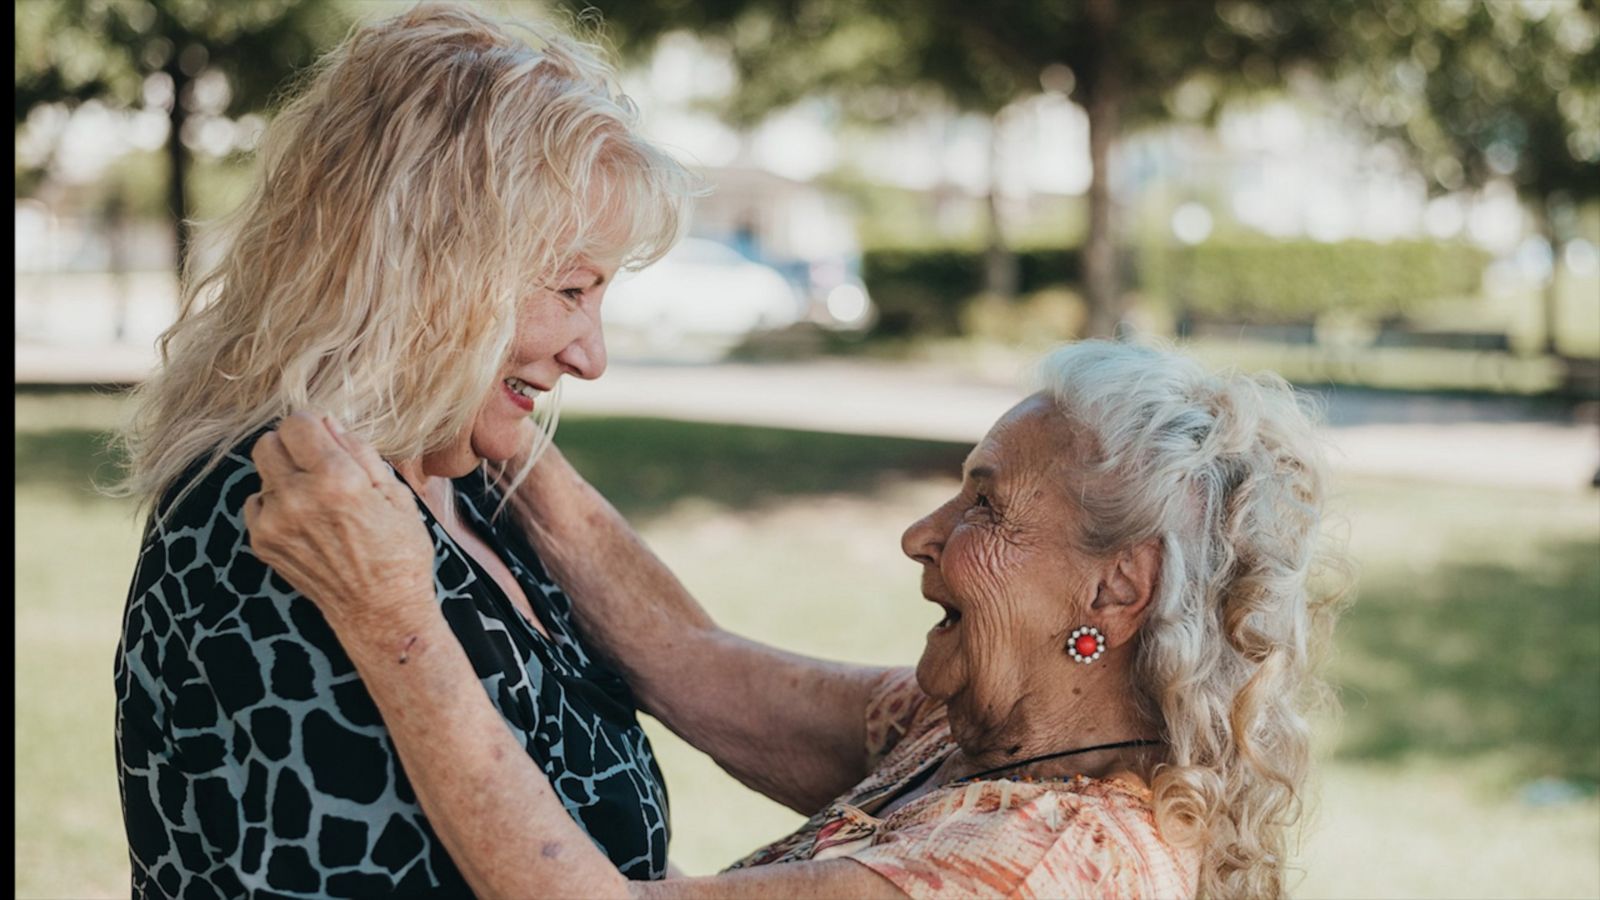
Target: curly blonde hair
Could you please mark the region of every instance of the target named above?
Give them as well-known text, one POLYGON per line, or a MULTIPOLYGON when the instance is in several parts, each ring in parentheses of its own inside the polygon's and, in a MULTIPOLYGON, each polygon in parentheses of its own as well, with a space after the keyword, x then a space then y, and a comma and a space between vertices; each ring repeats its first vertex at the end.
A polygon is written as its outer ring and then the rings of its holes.
MULTIPOLYGON (((157 341, 163 366, 138 392, 135 417, 121 439, 131 467, 115 492, 141 498, 152 510, 199 458, 201 476, 243 439, 299 408, 331 412, 389 459, 412 459, 447 445, 470 425, 509 354, 517 305, 581 260, 637 268, 663 255, 681 236, 690 198, 702 189, 685 168, 639 136, 637 109, 619 90, 604 51, 547 25, 493 19, 465 5, 427 3, 390 18, 359 26, 308 71, 293 99, 274 117, 263 139, 256 180, 245 202, 221 223, 228 250, 216 266, 184 286, 178 321, 157 341)), ((546 443, 554 420, 545 418, 540 433, 546 443)))
POLYGON ((1310 405, 1277 375, 1213 374, 1178 353, 1127 344, 1083 342, 1054 351, 1040 366, 1042 385, 1089 446, 1078 494, 1088 523, 1079 537, 1088 553, 1107 554, 1154 539, 1161 547, 1161 574, 1134 658, 1134 686, 1148 718, 1162 733, 1170 752, 1152 778, 1157 820, 1164 837, 1175 844, 1202 847, 1199 894, 1211 897, 1283 896, 1289 839, 1302 814, 1312 759, 1307 709, 1331 701, 1315 670, 1349 577, 1341 550, 1323 534, 1328 478, 1310 405))

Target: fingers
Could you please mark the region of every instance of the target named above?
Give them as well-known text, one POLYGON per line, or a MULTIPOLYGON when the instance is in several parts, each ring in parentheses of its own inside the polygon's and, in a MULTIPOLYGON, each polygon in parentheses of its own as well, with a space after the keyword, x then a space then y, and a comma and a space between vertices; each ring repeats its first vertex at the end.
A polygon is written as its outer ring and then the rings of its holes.
POLYGON ((271 554, 266 529, 263 523, 265 503, 265 492, 258 492, 247 496, 242 511, 246 535, 251 551, 263 562, 271 565, 269 558, 271 554))
POLYGON ((320 502, 335 502, 330 498, 341 493, 347 501, 369 487, 375 488, 392 504, 409 510, 416 502, 416 496, 371 444, 344 429, 336 419, 319 413, 301 412, 285 418, 276 430, 259 439, 252 455, 262 480, 263 494, 282 489, 287 492, 275 502, 295 506, 310 497, 320 502), (307 490, 292 487, 301 475, 316 476, 323 488, 307 490))
POLYGON ((277 432, 269 431, 258 439, 251 452, 251 457, 262 480, 264 486, 283 481, 299 470, 285 447, 281 438, 277 432))
POLYGON ((317 471, 337 465, 348 454, 326 425, 322 415, 308 412, 295 412, 281 421, 276 430, 284 449, 298 469, 309 471, 317 471))
POLYGON ((248 496, 245 501, 243 509, 243 517, 247 535, 250 535, 253 545, 256 532, 257 534, 256 524, 259 520, 263 505, 263 493, 258 492, 248 496))
POLYGON ((396 475, 372 445, 358 437, 345 431, 336 420, 329 417, 326 425, 335 438, 367 475, 374 485, 382 488, 397 480, 396 475))

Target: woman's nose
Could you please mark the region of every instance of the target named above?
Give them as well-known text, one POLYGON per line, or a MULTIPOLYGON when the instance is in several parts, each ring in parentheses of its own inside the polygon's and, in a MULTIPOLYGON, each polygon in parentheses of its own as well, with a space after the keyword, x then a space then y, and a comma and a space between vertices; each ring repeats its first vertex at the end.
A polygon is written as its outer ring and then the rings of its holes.
POLYGON ((943 527, 943 514, 945 507, 941 508, 914 522, 902 535, 902 551, 913 560, 926 565, 937 565, 939 560, 948 530, 943 527))
POLYGON ((588 380, 597 379, 603 374, 607 366, 607 355, 604 336, 599 317, 597 313, 589 322, 589 327, 557 355, 556 359, 571 375, 588 380))

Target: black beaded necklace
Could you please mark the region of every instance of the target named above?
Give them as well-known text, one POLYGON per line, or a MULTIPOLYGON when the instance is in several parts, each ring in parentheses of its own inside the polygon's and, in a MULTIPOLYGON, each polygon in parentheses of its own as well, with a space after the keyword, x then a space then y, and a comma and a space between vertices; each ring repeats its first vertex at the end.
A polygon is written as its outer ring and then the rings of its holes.
POLYGON ((1095 751, 1159 745, 1162 741, 1150 739, 1139 739, 1075 749, 1032 757, 1013 763, 989 769, 950 781, 948 785, 958 785, 977 780, 987 776, 1039 762, 1064 757, 1083 754, 1095 751))

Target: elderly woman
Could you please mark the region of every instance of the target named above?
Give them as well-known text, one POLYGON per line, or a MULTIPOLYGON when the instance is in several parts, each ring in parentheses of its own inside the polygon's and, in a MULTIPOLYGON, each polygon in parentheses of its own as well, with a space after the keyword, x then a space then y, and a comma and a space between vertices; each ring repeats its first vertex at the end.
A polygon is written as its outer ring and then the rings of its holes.
POLYGON ((615 90, 613 73, 590 48, 553 32, 514 29, 462 6, 426 6, 359 28, 321 62, 268 129, 255 190, 237 215, 227 256, 187 292, 182 317, 163 338, 165 368, 144 387, 128 444, 132 465, 126 488, 151 509, 116 656, 116 751, 135 896, 467 894, 469 889, 430 826, 373 701, 315 606, 267 568, 246 541, 244 502, 260 485, 249 452, 263 432, 296 407, 330 409, 394 464, 389 486, 408 497, 421 540, 404 550, 378 545, 339 564, 364 572, 412 571, 500 730, 554 791, 556 807, 617 872, 645 879, 665 874, 668 819, 665 788, 627 687, 576 631, 565 596, 518 533, 494 518, 504 498, 471 472, 523 456, 546 434, 560 377, 597 378, 607 363, 598 317, 602 296, 617 267, 649 261, 672 245, 692 181, 683 169, 638 136, 633 106, 615 90))
POLYGON ((1317 563, 1325 481, 1310 422, 1290 388, 1275 377, 1216 376, 1167 351, 1089 342, 1060 349, 1045 361, 1043 388, 1005 415, 968 457, 959 494, 905 531, 903 550, 922 567, 921 594, 943 611, 913 672, 855 668, 800 658, 721 632, 614 511, 552 452, 517 491, 517 514, 571 594, 582 630, 621 669, 643 706, 750 786, 812 816, 800 830, 712 877, 633 883, 564 815, 556 783, 521 753, 434 600, 416 502, 372 447, 328 418, 297 413, 255 447, 264 488, 245 505, 253 547, 275 570, 319 605, 379 706, 428 816, 474 889, 484 896, 957 896, 1142 897, 1279 895, 1309 762, 1309 735, 1300 707, 1314 681, 1309 662, 1332 620, 1330 600, 1314 597, 1308 580, 1317 563), (382 556, 384 566, 350 564, 382 556))

